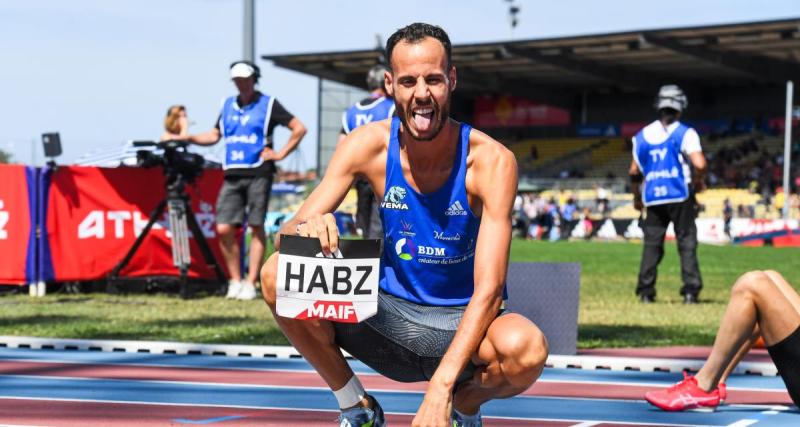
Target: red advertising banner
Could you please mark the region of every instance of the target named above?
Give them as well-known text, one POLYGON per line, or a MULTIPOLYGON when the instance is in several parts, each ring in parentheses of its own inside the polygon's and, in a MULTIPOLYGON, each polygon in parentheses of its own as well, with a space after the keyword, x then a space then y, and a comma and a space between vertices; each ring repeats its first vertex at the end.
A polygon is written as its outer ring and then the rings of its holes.
POLYGON ((498 98, 488 97, 480 97, 475 101, 474 114, 474 126, 479 127, 505 127, 528 126, 566 126, 570 124, 570 115, 568 110, 511 96, 503 96, 498 98))
MULTIPOLYGON (((164 178, 160 169, 75 167, 61 167, 53 173, 47 203, 46 234, 51 256, 53 279, 58 281, 98 279, 107 276, 128 251, 149 220, 149 215, 165 196, 164 178)), ((167 212, 157 221, 128 265, 120 274, 125 277, 169 275, 178 275, 177 268, 173 266, 167 212)), ((192 209, 205 236, 220 265, 224 268, 215 232, 215 203, 223 178, 221 170, 206 170, 195 183, 186 187, 192 201, 192 209)), ((213 270, 207 267, 196 242, 190 237, 192 261, 189 277, 214 277, 213 270)))
POLYGON ((629 137, 634 136, 642 129, 650 123, 644 122, 623 122, 621 125, 621 136, 626 138, 629 137))
MULTIPOLYGON (((775 132, 783 133, 785 129, 785 121, 786 123, 785 117, 773 117, 768 120, 768 128, 775 132)), ((794 129, 800 122, 800 118, 794 116, 791 121, 791 125, 794 129)))
POLYGON ((33 177, 33 170, 22 165, 0 165, 0 284, 23 284, 35 278, 26 276, 29 263, 33 266, 33 239, 32 226, 35 213, 31 205, 30 191, 33 191, 35 184, 28 181, 29 177, 33 177))

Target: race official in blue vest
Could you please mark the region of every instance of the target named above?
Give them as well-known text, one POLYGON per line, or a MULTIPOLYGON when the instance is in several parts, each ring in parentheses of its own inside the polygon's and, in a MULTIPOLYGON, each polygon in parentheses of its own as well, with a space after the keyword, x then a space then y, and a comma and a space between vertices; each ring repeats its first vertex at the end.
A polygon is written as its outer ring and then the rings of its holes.
POLYGON ((255 281, 258 277, 264 255, 266 239, 264 227, 276 162, 286 158, 297 146, 307 131, 302 122, 286 110, 275 98, 256 89, 260 73, 259 67, 249 61, 238 61, 230 65, 231 77, 239 93, 224 100, 220 114, 214 128, 207 132, 188 136, 188 141, 202 145, 211 145, 221 141, 225 144, 224 171, 224 182, 218 197, 216 209, 216 219, 221 251, 230 276, 226 297, 244 300, 256 299, 255 281), (242 277, 240 265, 241 248, 235 234, 246 219, 251 231, 251 238, 248 273, 246 277, 242 277), (274 150, 272 135, 278 124, 286 127, 292 132, 285 146, 279 151, 274 150))
POLYGON ((697 258, 697 231, 695 221, 698 211, 695 194, 705 189, 704 179, 706 168, 706 161, 701 148, 699 136, 695 130, 679 121, 681 115, 688 105, 688 99, 677 85, 666 85, 661 88, 654 104, 660 118, 639 131, 633 139, 633 160, 629 170, 634 198, 634 205, 637 210, 646 210, 643 224, 644 244, 636 292, 641 302, 650 303, 655 302, 657 269, 664 253, 664 240, 669 223, 673 223, 681 265, 682 287, 680 291, 685 304, 696 304, 703 285, 697 258))
POLYGON ((449 117, 451 99, 458 77, 451 58, 451 44, 446 32, 437 26, 417 22, 395 32, 387 41, 386 52, 392 71, 384 73, 385 85, 394 99, 397 116, 359 126, 338 145, 322 181, 291 220, 282 225, 282 233, 318 238, 326 255, 338 249, 339 235, 333 214, 357 177, 365 177, 381 202, 384 248, 381 260, 377 315, 357 324, 289 319, 275 315, 278 256, 273 254, 262 270, 263 295, 282 331, 333 391, 341 410, 340 426, 384 426, 385 421, 381 407, 366 391, 342 355, 340 347, 384 376, 403 382, 428 381, 427 391, 411 425, 473 427, 482 425, 480 407, 489 400, 514 396, 529 388, 541 373, 548 353, 546 340, 538 327, 521 315, 502 310, 512 228, 512 213, 517 187, 517 165, 513 153, 491 137, 449 117))
MULTIPOLYGON (((387 95, 384 85, 384 73, 389 70, 386 66, 378 64, 372 67, 368 72, 366 80, 367 86, 370 91, 369 96, 356 103, 343 113, 342 120, 342 128, 340 134, 340 142, 356 128, 371 122, 387 119, 394 115, 395 108, 393 99, 387 95)), ((382 231, 381 220, 379 214, 379 206, 372 189, 368 182, 363 179, 358 179, 355 184, 357 195, 356 227, 364 238, 380 238, 382 231)))

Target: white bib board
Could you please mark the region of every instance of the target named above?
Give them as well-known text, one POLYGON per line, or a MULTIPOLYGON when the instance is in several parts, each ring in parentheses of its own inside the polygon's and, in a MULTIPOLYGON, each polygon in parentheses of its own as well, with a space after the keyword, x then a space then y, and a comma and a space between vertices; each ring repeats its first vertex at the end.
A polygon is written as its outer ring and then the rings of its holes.
POLYGON ((276 310, 278 315, 295 319, 319 319, 347 323, 355 323, 360 322, 376 314, 377 310, 381 240, 340 240, 340 247, 336 254, 329 257, 323 257, 318 239, 287 235, 282 235, 276 286, 277 295, 276 310))

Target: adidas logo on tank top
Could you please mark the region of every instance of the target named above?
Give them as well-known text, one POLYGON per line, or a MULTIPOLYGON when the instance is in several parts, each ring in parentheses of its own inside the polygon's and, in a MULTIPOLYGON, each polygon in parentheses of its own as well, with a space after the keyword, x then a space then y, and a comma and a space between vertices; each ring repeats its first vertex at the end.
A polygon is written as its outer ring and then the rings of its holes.
POLYGON ((456 200, 453 204, 451 204, 449 208, 445 211, 445 215, 450 216, 466 216, 467 214, 466 210, 463 207, 460 202, 461 201, 456 200))

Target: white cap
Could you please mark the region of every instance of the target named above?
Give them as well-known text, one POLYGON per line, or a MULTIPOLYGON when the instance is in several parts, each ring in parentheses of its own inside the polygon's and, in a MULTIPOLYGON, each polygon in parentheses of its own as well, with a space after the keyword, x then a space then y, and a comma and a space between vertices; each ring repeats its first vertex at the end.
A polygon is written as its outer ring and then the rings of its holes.
POLYGON ((665 85, 660 88, 658 96, 657 95, 655 106, 657 110, 664 108, 670 108, 679 111, 683 111, 688 105, 688 100, 683 91, 676 85, 665 85))
POLYGON ((234 65, 231 69, 231 78, 247 78, 253 76, 256 70, 251 66, 243 62, 239 62, 234 65))

